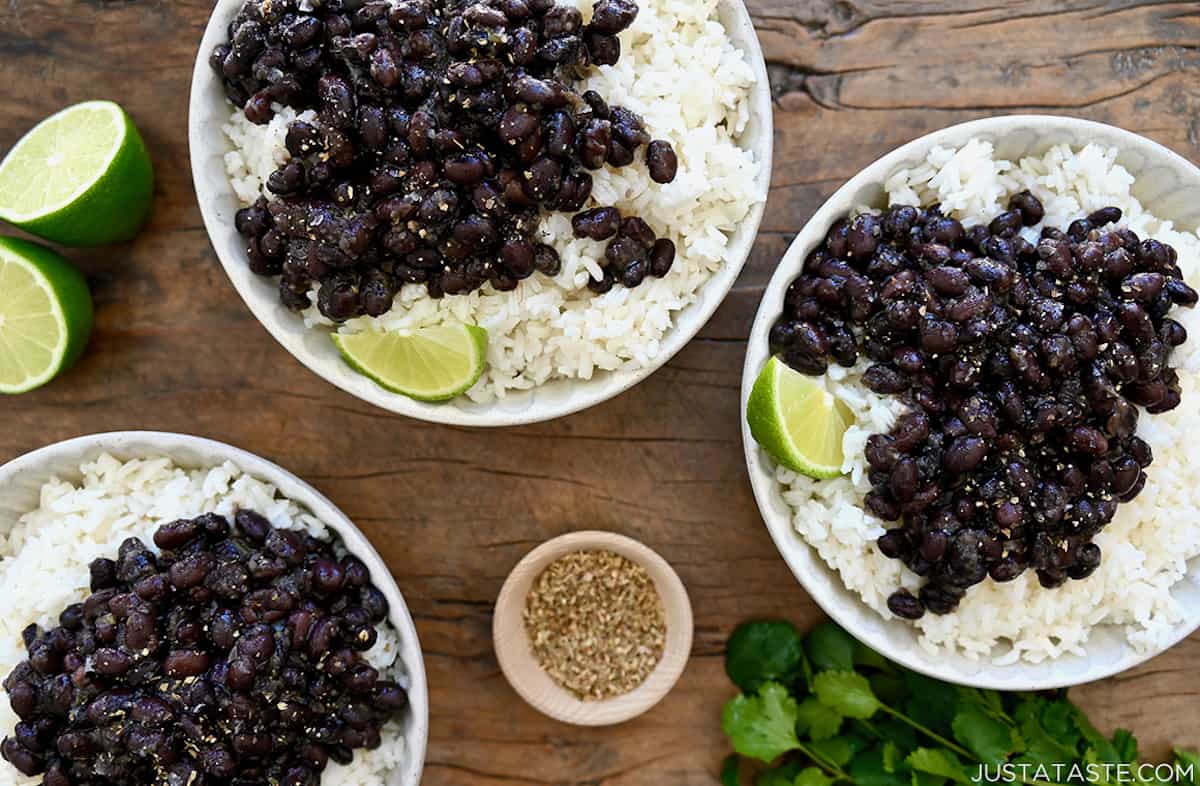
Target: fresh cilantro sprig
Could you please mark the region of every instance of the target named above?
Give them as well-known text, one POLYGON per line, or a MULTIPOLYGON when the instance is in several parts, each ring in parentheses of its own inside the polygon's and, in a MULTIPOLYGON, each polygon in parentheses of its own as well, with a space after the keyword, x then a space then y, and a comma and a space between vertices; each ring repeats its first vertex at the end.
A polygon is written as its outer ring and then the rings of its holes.
MULTIPOLYGON (((805 637, 788 622, 764 621, 740 625, 727 644, 726 672, 742 692, 725 706, 721 724, 735 751, 722 765, 721 786, 742 786, 743 760, 769 765, 756 773, 753 786, 978 786, 981 767, 988 767, 994 779, 1002 770, 1027 786, 1082 786, 1088 782, 1077 775, 1105 773, 1122 764, 1137 773, 1137 742, 1128 731, 1118 730, 1111 739, 1101 734, 1063 692, 1053 696, 980 690, 951 685, 905 670, 859 643, 833 623, 821 624, 805 637), (1070 772, 1062 784, 1021 774, 1070 772)), ((1200 776, 1200 756, 1176 750, 1176 763, 1200 776)), ((1135 780, 1129 786, 1200 786, 1196 784, 1135 780)), ((1115 786, 1097 775, 1093 786, 1115 786)))

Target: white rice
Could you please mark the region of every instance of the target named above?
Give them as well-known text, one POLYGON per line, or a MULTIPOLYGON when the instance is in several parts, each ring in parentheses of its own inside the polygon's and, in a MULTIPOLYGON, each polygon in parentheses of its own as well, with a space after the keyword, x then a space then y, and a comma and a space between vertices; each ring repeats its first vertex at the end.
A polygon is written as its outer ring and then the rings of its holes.
MULTIPOLYGON (((504 397, 507 391, 529 389, 555 378, 590 379, 596 372, 645 367, 660 354, 662 339, 672 327, 675 313, 694 302, 701 287, 726 261, 730 234, 765 195, 755 184, 761 163, 736 143, 748 123, 753 71, 716 17, 717 0, 641 0, 639 16, 631 29, 621 34, 624 55, 616 66, 596 68, 581 90, 594 89, 612 103, 623 105, 642 115, 652 136, 672 142, 681 162, 677 179, 667 186, 651 182, 642 157, 632 166, 595 172, 593 201, 644 217, 660 236, 672 238, 680 252, 668 277, 650 280, 631 291, 620 286, 599 297, 585 289, 589 274, 599 274, 604 244, 573 237, 568 214, 552 214, 543 221, 544 241, 560 251, 564 268, 554 280, 537 273, 512 292, 498 293, 490 285, 467 295, 431 300, 421 285, 404 286, 392 311, 378 319, 364 317, 347 322, 340 331, 401 331, 445 323, 475 323, 489 330, 489 369, 467 396, 481 403, 504 397)), ((236 110, 225 130, 234 147, 225 160, 235 192, 246 203, 258 198, 268 175, 289 157, 282 140, 294 113, 287 109, 268 126, 253 126, 236 110)), ((303 314, 308 325, 332 326, 313 306, 303 314)), ((570 0, 590 19, 592 0, 570 0)))
MULTIPOLYGON (((1184 615, 1169 590, 1186 576, 1186 561, 1200 553, 1200 482, 1200 454, 1187 448, 1200 426, 1196 408, 1200 367, 1200 313, 1182 307, 1171 314, 1187 328, 1192 338, 1173 353, 1172 364, 1178 368, 1184 404, 1167 414, 1141 415, 1137 433, 1153 447, 1154 459, 1144 491, 1131 503, 1120 505, 1112 523, 1095 538, 1105 557, 1094 576, 1050 591, 1041 588, 1032 570, 1010 584, 988 581, 971 589, 955 613, 942 616, 928 614, 917 622, 921 644, 934 655, 942 648, 957 649, 973 659, 989 658, 1001 664, 1023 660, 1037 662, 1067 653, 1080 654, 1096 625, 1121 626, 1131 645, 1141 652, 1165 647, 1184 615)), ((957 150, 936 148, 921 165, 894 173, 884 185, 892 204, 928 205, 940 202, 944 210, 969 226, 986 222, 1006 208, 1009 196, 1027 188, 1046 206, 1045 224, 1064 228, 1073 220, 1103 206, 1116 205, 1124 211, 1122 223, 1143 237, 1153 237, 1175 246, 1185 278, 1195 286, 1200 278, 1200 240, 1194 231, 1180 231, 1146 211, 1129 192, 1135 178, 1115 162, 1117 151, 1090 144, 1075 152, 1065 145, 1015 163, 994 159, 992 145, 976 139, 957 150)), ((904 406, 895 398, 875 395, 860 383, 865 363, 852 370, 833 367, 825 377, 828 387, 854 411, 857 421, 844 436, 845 477, 818 482, 779 468, 776 475, 794 512, 794 527, 867 605, 890 619, 885 600, 899 586, 917 589, 923 581, 899 562, 880 555, 874 541, 885 531, 883 523, 864 511, 864 497, 870 489, 863 447, 869 434, 889 431, 904 406)), ((1024 230, 1035 242, 1041 226, 1024 230)))
MULTIPOLYGON (((26 655, 20 632, 32 622, 46 629, 56 627, 59 613, 68 605, 82 601, 90 594, 88 563, 99 557, 113 557, 124 539, 135 536, 155 550, 151 537, 159 525, 213 511, 230 518, 238 508, 253 509, 267 517, 275 527, 304 531, 318 538, 331 535, 325 524, 296 503, 279 495, 275 487, 247 475, 230 463, 204 470, 185 471, 164 458, 121 462, 106 454, 81 467, 82 481, 77 485, 55 479, 41 488, 40 507, 12 523, 0 522, 0 677, 6 676, 26 655)), ((322 784, 354 786, 385 782, 387 774, 403 764, 406 754, 401 726, 393 721, 383 728, 383 745, 374 751, 358 750, 350 766, 331 762, 322 775, 322 784)), ((378 627, 379 640, 364 657, 382 673, 406 686, 407 677, 399 657, 398 633, 387 624, 378 627)), ((23 776, 6 762, 0 762, 0 786, 32 786, 42 779, 23 776)), ((18 720, 0 686, 0 736, 11 731, 18 720)))

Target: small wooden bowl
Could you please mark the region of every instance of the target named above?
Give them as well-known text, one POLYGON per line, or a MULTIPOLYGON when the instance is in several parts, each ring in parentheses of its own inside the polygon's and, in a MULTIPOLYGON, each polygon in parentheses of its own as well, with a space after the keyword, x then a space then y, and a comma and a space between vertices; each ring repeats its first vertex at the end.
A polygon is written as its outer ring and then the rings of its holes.
POLYGON ((656 553, 637 541, 614 533, 595 531, 582 531, 561 536, 544 543, 524 557, 508 576, 497 601, 493 621, 494 647, 502 670, 514 690, 527 702, 542 713, 562 722, 585 726, 611 725, 629 720, 649 710, 669 692, 682 674, 690 653, 693 634, 693 615, 686 589, 670 565, 656 553), (571 552, 605 550, 619 554, 643 567, 652 579, 663 604, 667 629, 662 659, 643 683, 631 692, 602 701, 582 701, 556 683, 536 662, 526 633, 523 616, 527 596, 534 582, 549 564, 571 552))

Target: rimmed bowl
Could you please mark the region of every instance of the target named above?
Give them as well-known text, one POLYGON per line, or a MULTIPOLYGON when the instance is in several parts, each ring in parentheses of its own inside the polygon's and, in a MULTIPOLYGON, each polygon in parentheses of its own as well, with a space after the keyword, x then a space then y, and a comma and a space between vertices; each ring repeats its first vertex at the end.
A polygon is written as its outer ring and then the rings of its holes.
POLYGON ((686 589, 673 569, 661 556, 640 542, 615 533, 599 531, 581 531, 560 536, 544 543, 525 556, 510 573, 497 600, 493 620, 494 647, 504 675, 516 692, 535 709, 559 721, 582 726, 604 726, 625 722, 648 711, 666 696, 681 676, 690 655, 693 636, 693 615, 686 589), (536 661, 525 628, 523 616, 527 597, 533 585, 549 565, 564 556, 577 551, 612 551, 643 567, 654 583, 664 608, 666 636, 662 658, 643 683, 628 693, 601 701, 582 701, 557 684, 536 661))
MULTIPOLYGON (((1200 225, 1200 170, 1185 159, 1151 140, 1112 126, 1074 118, 1039 115, 1016 115, 984 119, 953 126, 922 137, 876 160, 835 192, 809 220, 781 261, 764 294, 750 336, 742 379, 742 413, 755 379, 769 358, 768 332, 782 310, 787 285, 800 273, 807 255, 822 241, 832 223, 859 205, 885 206, 884 182, 894 171, 920 163, 935 146, 956 148, 977 137, 994 144, 996 157, 1014 161, 1025 155, 1040 154, 1053 145, 1067 143, 1077 148, 1093 142, 1120 150, 1117 161, 1137 179, 1132 192, 1151 213, 1189 229, 1200 225)), ((774 477, 774 464, 754 440, 743 417, 742 430, 746 462, 757 503, 776 546, 798 580, 822 609, 854 636, 891 659, 911 669, 949 682, 1005 690, 1036 690, 1065 687, 1101 679, 1136 666, 1178 642, 1200 626, 1200 561, 1192 560, 1189 577, 1175 585, 1171 594, 1185 611, 1185 619, 1174 628, 1167 647, 1141 653, 1130 646, 1118 626, 1094 627, 1084 655, 1068 654, 1036 664, 1024 662, 1000 666, 987 659, 973 660, 957 652, 931 655, 919 645, 916 627, 899 619, 886 620, 853 593, 792 527, 792 514, 774 477)))
POLYGON ((248 452, 219 442, 177 433, 127 431, 84 436, 49 445, 0 465, 0 529, 10 528, 22 514, 39 507, 41 486, 55 477, 72 482, 80 480, 79 466, 106 452, 121 460, 164 456, 182 468, 202 468, 231 462, 249 475, 275 486, 279 493, 303 506, 339 535, 347 549, 367 564, 373 584, 386 596, 390 606, 389 620, 400 637, 400 658, 408 675, 409 708, 403 723, 406 761, 383 786, 418 786, 426 750, 429 722, 427 685, 422 654, 414 623, 394 578, 366 537, 336 506, 306 482, 277 465, 248 452))
POLYGON ((223 157, 230 149, 221 129, 231 113, 219 79, 208 65, 208 55, 224 38, 227 26, 243 4, 243 0, 217 0, 194 66, 189 111, 189 143, 194 184, 209 238, 228 277, 255 317, 289 353, 323 379, 364 401, 398 414, 434 422, 464 426, 503 427, 552 420, 595 406, 626 391, 666 363, 698 333, 730 291, 749 255, 761 222, 771 173, 773 134, 772 102, 765 63, 749 12, 741 0, 719 0, 720 17, 734 43, 744 52, 757 77, 751 100, 750 122, 739 141, 762 163, 756 189, 764 199, 754 206, 731 238, 726 263, 703 286, 696 301, 673 316, 674 327, 664 336, 658 356, 649 365, 635 370, 597 373, 591 380, 558 379, 528 391, 510 391, 505 400, 479 405, 463 397, 442 405, 420 402, 386 391, 345 364, 323 330, 306 328, 301 318, 280 305, 275 280, 255 275, 249 269, 244 243, 234 227, 234 215, 241 206, 226 176, 223 157))

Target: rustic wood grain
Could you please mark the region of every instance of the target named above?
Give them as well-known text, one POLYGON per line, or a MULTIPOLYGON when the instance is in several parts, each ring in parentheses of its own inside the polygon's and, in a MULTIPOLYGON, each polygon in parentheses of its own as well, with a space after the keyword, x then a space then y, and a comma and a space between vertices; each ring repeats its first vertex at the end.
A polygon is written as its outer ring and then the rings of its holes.
MULTIPOLYGON (((418 423, 372 409, 315 378, 275 344, 247 312, 222 274, 201 227, 187 164, 186 105, 190 73, 211 0, 3 0, 0 11, 0 151, 38 119, 69 103, 95 97, 115 98, 130 110, 146 136, 157 168, 157 198, 151 224, 134 245, 68 254, 88 272, 99 310, 93 343, 82 364, 46 389, 3 403, 0 460, 69 436, 110 429, 147 428, 183 431, 221 439, 269 457, 314 482, 365 529, 388 561, 417 619, 429 669, 433 715, 426 783, 442 786, 473 784, 711 784, 726 747, 718 728, 719 705, 731 694, 721 667, 723 641, 736 622, 753 616, 782 615, 808 626, 821 616, 777 556, 754 507, 740 456, 738 393, 742 348, 762 288, 794 233, 834 187, 898 144, 944 125, 1001 112, 1035 111, 1071 114, 1123 125, 1200 161, 1200 10, 1195 2, 1136 2, 960 0, 750 0, 770 64, 777 103, 777 169, 762 236, 738 287, 697 341, 650 381, 605 405, 556 423, 498 432, 477 432, 418 423), (501 677, 491 649, 490 607, 509 568, 526 552, 552 535, 583 528, 613 529, 645 541, 672 562, 692 593, 697 625, 693 658, 679 686, 658 708, 628 726, 583 731, 551 722, 520 703, 501 677)), ((1165 755, 1170 743, 1200 746, 1200 704, 1191 671, 1200 660, 1200 639, 1194 638, 1142 668, 1073 693, 1105 728, 1132 727, 1151 756, 1165 755)))

